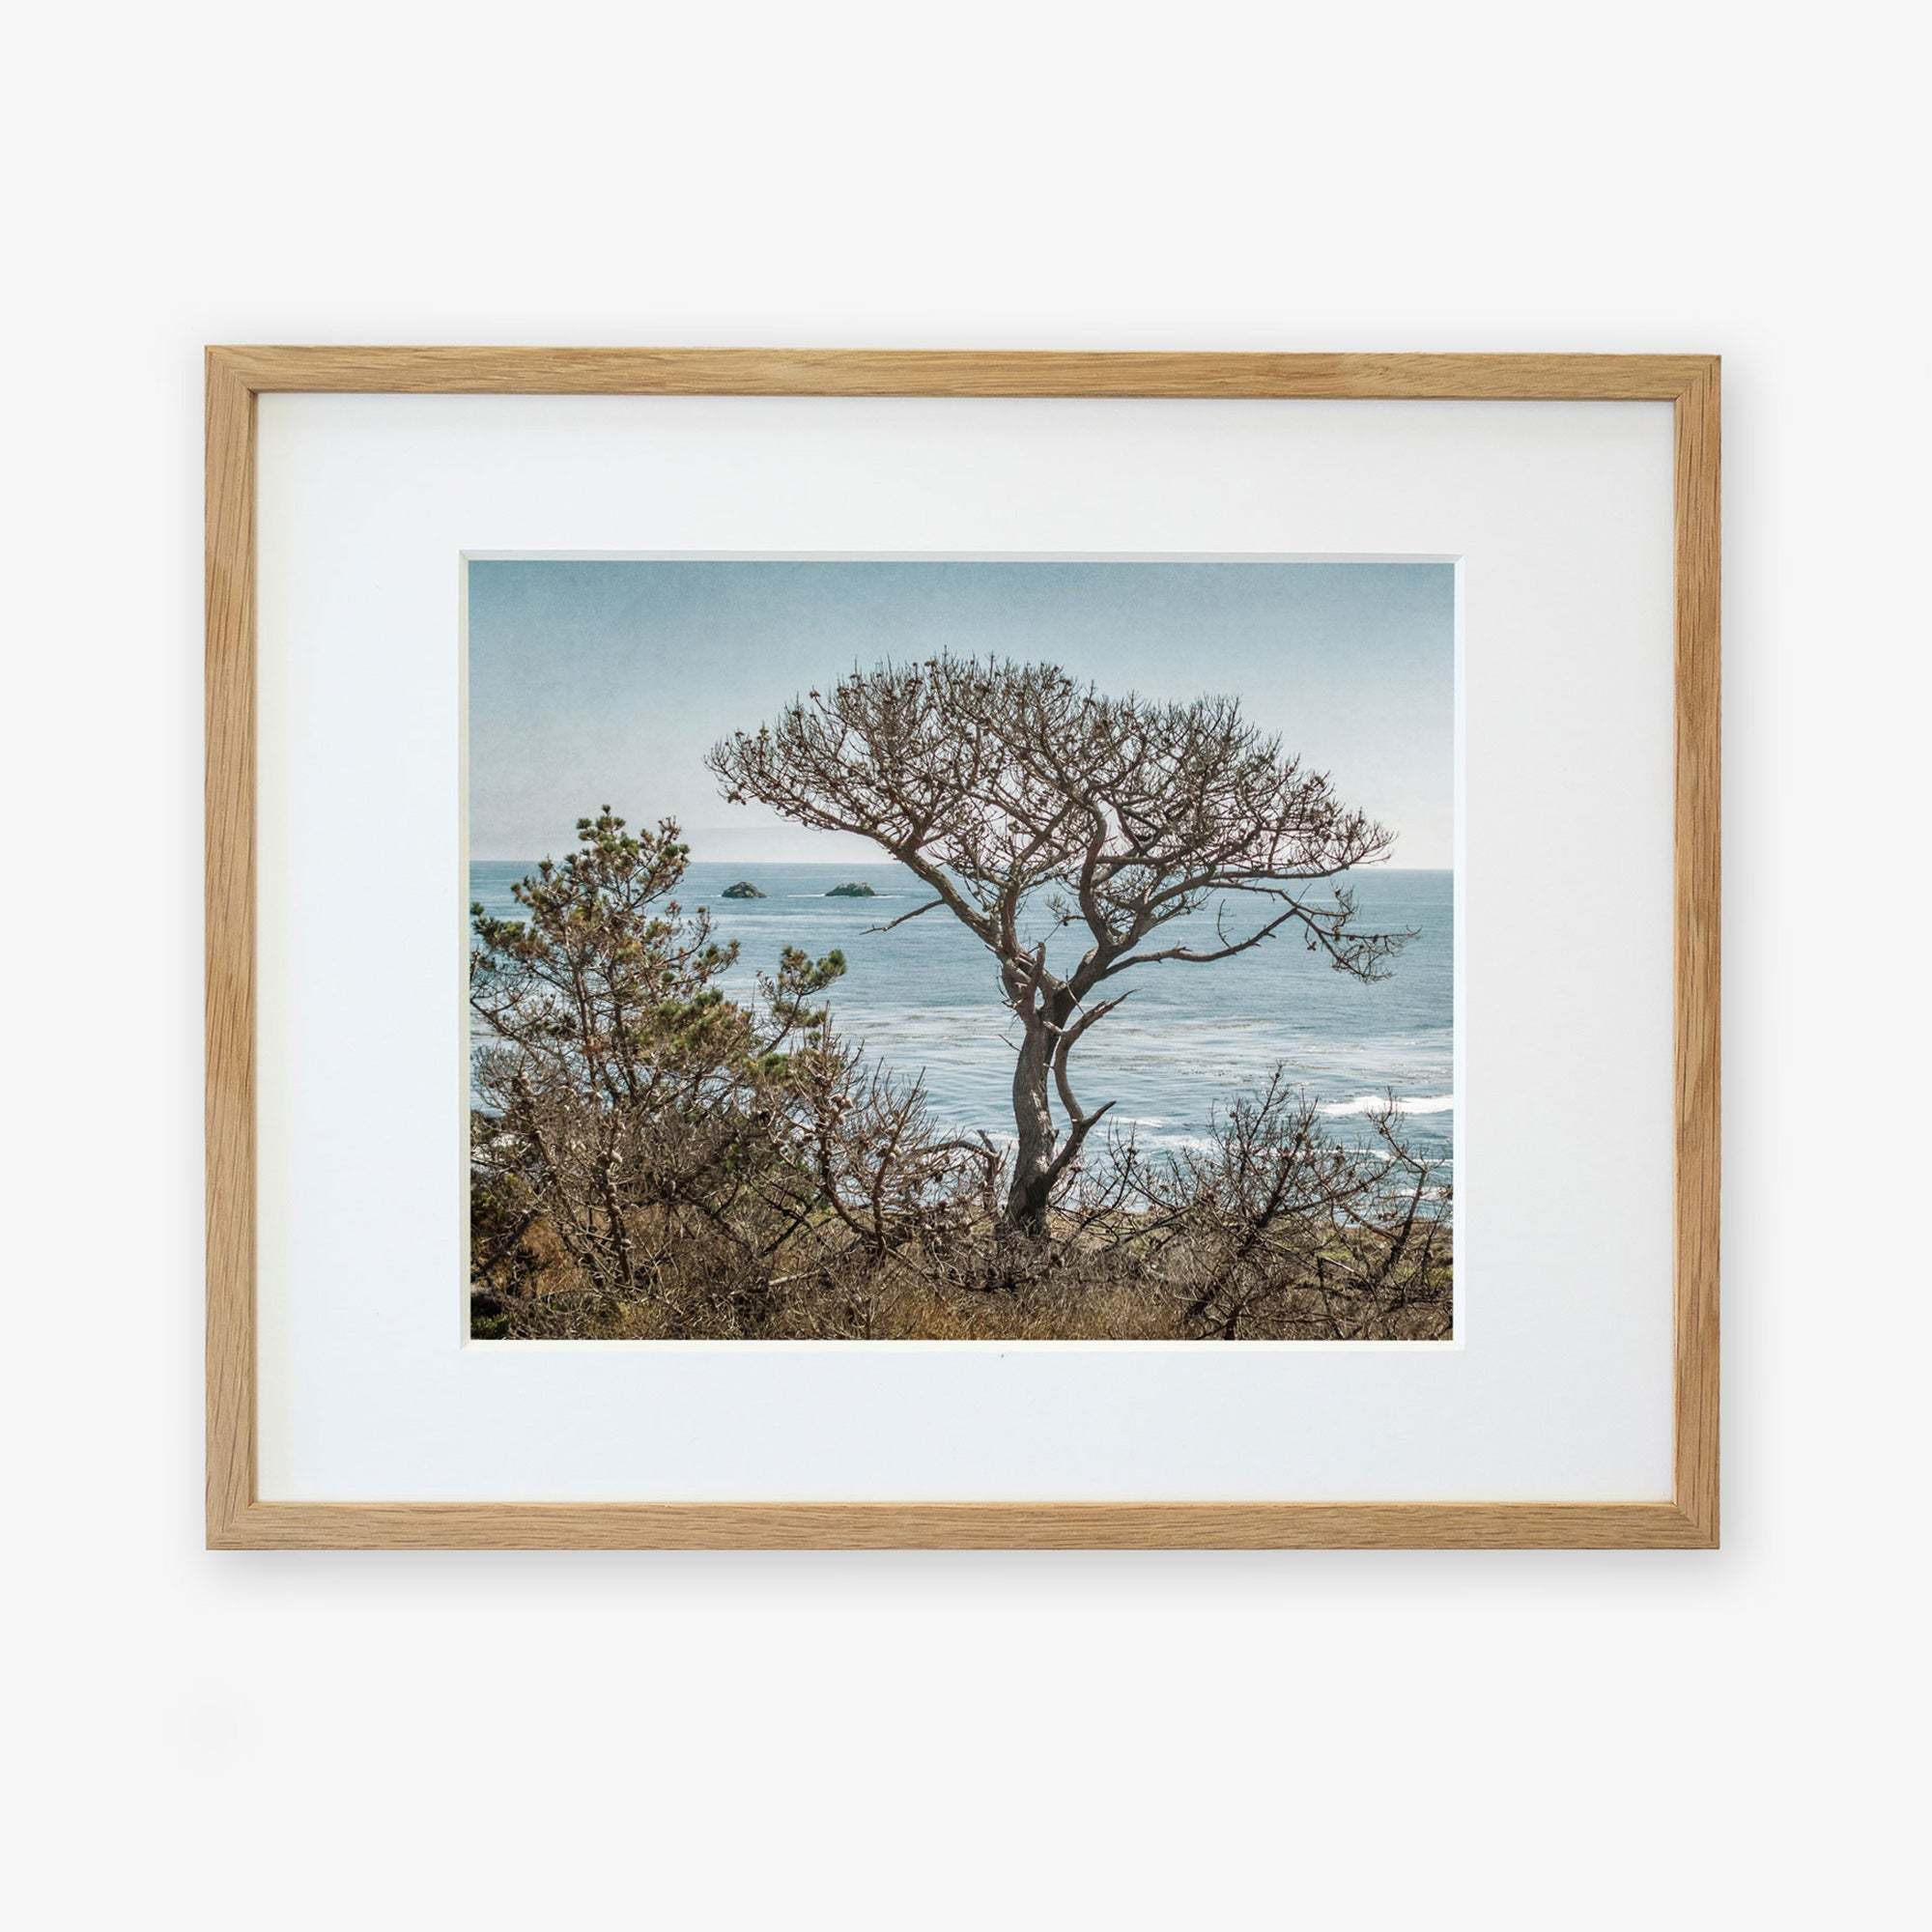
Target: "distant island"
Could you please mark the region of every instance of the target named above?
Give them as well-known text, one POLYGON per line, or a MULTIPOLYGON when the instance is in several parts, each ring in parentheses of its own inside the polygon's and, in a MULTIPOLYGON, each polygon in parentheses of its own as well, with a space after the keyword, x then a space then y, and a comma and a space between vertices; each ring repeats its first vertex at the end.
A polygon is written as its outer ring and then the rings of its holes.
POLYGON ((729 899, 760 899, 768 896, 752 882, 740 880, 724 890, 721 896, 729 899))
POLYGON ((875 891, 869 884, 854 882, 840 885, 829 890, 825 895, 863 898, 877 896, 875 891))

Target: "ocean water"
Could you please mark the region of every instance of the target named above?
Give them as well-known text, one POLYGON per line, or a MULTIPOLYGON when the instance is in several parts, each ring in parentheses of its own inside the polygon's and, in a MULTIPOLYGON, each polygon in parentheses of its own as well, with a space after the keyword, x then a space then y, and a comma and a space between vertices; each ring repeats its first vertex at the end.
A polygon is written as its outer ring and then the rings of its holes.
MULTIPOLYGON (((1404 1133, 1419 1154, 1449 1163, 1453 1145, 1453 872, 1370 868, 1352 878, 1362 929, 1415 929, 1386 980, 1367 985, 1334 970, 1287 928, 1243 954, 1208 965, 1171 961, 1135 969, 1109 983, 1107 994, 1133 988, 1124 1006, 1097 1022, 1073 1050, 1072 1085, 1085 1109, 1115 1099, 1111 1122, 1151 1149, 1194 1140, 1208 1131, 1212 1114, 1284 1065, 1292 1081, 1321 1104, 1339 1135, 1366 1134, 1365 1114, 1391 1089, 1401 1099, 1404 1133)), ((930 896, 910 872, 887 862, 837 865, 693 863, 677 896, 686 909, 707 908, 719 938, 740 941, 740 958, 723 987, 747 1000, 788 944, 816 956, 838 948, 848 967, 829 995, 837 1027, 884 1066, 923 1077, 936 1114, 951 1125, 1009 1137, 1013 1022, 1001 1005, 993 958, 951 914, 936 909, 889 933, 873 929, 930 896), (876 898, 827 898, 828 889, 846 881, 871 884, 876 898), (755 901, 724 899, 724 889, 745 878, 768 895, 755 901)), ((477 861, 470 866, 470 897, 500 917, 517 916, 511 886, 533 869, 533 861, 477 861)), ((1162 929, 1162 944, 1214 945, 1216 906, 1162 929)), ((1049 938, 1049 963, 1069 968, 1081 951, 1077 926, 1049 938)), ((1231 933, 1245 933, 1264 901, 1227 901, 1231 933)))

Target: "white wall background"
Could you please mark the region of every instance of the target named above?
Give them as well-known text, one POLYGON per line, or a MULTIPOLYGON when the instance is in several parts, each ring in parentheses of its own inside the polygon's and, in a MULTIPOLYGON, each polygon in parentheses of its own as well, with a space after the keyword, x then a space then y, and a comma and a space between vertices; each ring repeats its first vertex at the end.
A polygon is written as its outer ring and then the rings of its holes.
POLYGON ((1856 2, 1805 19, 1745 6, 1019 7, 434 8, 43 9, 12 28, 4 142, 9 199, 5 834, 10 1249, 6 1294, 14 1636, 7 1740, 27 1802, 0 1890, 31 1925, 132 1924, 177 1910, 212 1926, 873 1923, 1753 1924, 1775 1910, 1867 1925, 1895 1919, 1922 1737, 1925 1307, 1923 1166, 1926 641, 1923 22, 1856 2), (1727 1548, 1715 1555, 210 1557, 199 1549, 199 355, 204 339, 1719 350, 1727 358, 1727 1548))

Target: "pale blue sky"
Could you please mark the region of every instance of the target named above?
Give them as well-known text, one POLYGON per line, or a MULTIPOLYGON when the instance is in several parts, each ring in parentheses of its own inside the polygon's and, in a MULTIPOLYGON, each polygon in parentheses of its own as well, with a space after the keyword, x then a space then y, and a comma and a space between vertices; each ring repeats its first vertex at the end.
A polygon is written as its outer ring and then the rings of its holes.
POLYGON ((469 567, 470 850, 475 858, 530 859, 568 848, 576 820, 607 801, 636 824, 677 817, 697 860, 840 860, 878 856, 864 840, 787 826, 762 807, 726 805, 700 759, 730 728, 755 728, 796 694, 861 665, 943 651, 1053 662, 1107 692, 1183 701, 1207 693, 1237 695, 1247 714, 1399 835, 1391 865, 1431 868, 1453 864, 1454 577, 1451 563, 877 560, 473 560, 469 567))

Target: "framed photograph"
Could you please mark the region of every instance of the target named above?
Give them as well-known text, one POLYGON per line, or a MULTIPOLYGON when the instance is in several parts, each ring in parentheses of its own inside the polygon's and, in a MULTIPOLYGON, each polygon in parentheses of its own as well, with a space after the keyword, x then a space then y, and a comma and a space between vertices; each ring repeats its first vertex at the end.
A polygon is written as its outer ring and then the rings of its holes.
POLYGON ((1714 1547, 1718 1537, 1719 917, 1719 367, 1712 356, 220 348, 208 354, 208 1537, 211 1547, 1714 1547))

